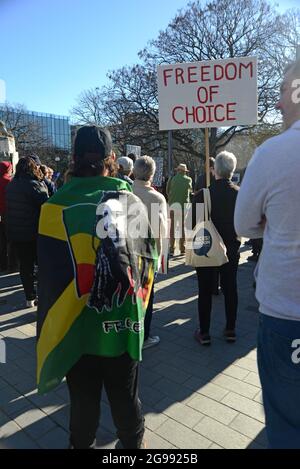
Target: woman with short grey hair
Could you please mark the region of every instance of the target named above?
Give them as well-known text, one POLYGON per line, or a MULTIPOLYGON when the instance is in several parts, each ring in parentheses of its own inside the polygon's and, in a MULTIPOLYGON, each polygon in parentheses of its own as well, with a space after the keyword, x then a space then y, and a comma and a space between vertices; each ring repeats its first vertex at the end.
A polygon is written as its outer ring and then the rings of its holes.
POLYGON ((133 172, 135 179, 143 181, 152 181, 156 170, 156 164, 154 160, 149 156, 143 156, 139 158, 135 161, 133 172))
MULTIPOLYGON (((198 288, 199 292, 198 301, 199 328, 195 332, 194 337, 201 345, 208 345, 212 342, 209 334, 212 305, 212 299, 215 276, 219 269, 222 292, 224 293, 226 320, 226 325, 224 331, 224 337, 227 342, 234 342, 236 338, 235 328, 236 322, 238 302, 237 285, 237 272, 239 261, 239 252, 240 242, 234 228, 234 213, 236 200, 239 188, 230 181, 236 168, 237 161, 234 154, 226 151, 223 151, 216 156, 214 169, 215 175, 215 179, 209 187, 211 199, 211 218, 223 240, 227 250, 227 256, 230 261, 219 268, 215 267, 206 267, 196 268, 198 280, 198 288)), ((203 203, 203 191, 199 191, 195 196, 192 204, 193 214, 193 225, 195 226, 197 222, 196 213, 197 215, 196 207, 197 203, 203 203)))
POLYGON ((215 160, 214 169, 219 178, 222 178, 231 180, 231 179, 236 168, 237 162, 237 160, 234 154, 230 152, 226 151, 221 151, 217 156, 215 160))
MULTIPOLYGON (((155 239, 158 252, 161 255, 162 247, 162 241, 167 235, 167 205, 165 197, 151 186, 152 181, 155 173, 156 167, 155 161, 149 156, 142 156, 136 160, 133 170, 134 177, 133 188, 133 193, 141 199, 148 213, 148 217, 155 239), (152 217, 158 217, 155 219, 152 217)), ((152 289, 145 317, 144 326, 144 349, 157 345, 160 341, 159 336, 149 336, 153 310, 154 292, 154 286, 152 289)))

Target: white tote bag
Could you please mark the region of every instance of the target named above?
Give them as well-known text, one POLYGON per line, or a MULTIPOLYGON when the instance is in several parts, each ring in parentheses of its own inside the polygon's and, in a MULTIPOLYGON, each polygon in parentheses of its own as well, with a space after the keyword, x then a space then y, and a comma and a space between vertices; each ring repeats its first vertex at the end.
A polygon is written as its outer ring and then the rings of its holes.
POLYGON ((221 236, 218 232, 211 219, 211 201, 209 189, 203 189, 204 203, 204 219, 198 222, 192 231, 186 232, 186 265, 190 265, 194 267, 213 267, 220 266, 228 262, 228 258, 226 254, 226 247, 221 236))

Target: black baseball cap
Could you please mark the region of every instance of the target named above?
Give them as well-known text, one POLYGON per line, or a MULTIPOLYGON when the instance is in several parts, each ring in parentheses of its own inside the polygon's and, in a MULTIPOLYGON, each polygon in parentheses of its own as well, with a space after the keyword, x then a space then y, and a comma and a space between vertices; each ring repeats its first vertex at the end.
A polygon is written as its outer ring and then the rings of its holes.
POLYGON ((103 160, 109 156, 110 156, 112 149, 112 141, 110 133, 108 130, 96 125, 91 125, 79 128, 76 134, 74 145, 74 161, 78 160, 83 159, 90 162, 94 162, 98 160, 103 160))

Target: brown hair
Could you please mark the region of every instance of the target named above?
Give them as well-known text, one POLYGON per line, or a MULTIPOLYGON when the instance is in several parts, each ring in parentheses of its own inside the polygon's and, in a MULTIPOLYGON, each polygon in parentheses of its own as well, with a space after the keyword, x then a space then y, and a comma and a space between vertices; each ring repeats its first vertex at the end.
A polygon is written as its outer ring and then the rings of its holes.
POLYGON ((107 169, 110 177, 116 177, 118 170, 118 165, 111 156, 110 156, 102 160, 98 161, 93 164, 90 163, 85 160, 77 160, 70 162, 68 169, 65 173, 64 178, 65 182, 67 182, 73 177, 91 177, 101 175, 107 169))
POLYGON ((16 166, 15 178, 17 179, 21 178, 25 175, 28 175, 32 177, 32 179, 35 179, 39 181, 43 180, 44 177, 41 171, 33 160, 29 157, 22 157, 18 162, 16 166))

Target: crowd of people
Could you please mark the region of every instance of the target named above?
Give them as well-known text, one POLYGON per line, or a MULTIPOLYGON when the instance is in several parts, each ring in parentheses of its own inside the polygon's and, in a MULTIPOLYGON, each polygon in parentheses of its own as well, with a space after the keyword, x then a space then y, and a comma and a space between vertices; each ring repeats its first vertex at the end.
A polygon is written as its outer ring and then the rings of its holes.
MULTIPOLYGON (((192 213, 192 229, 200 221, 197 206, 204 204, 205 175, 199 177, 194 188, 185 163, 180 164, 166 186, 166 197, 154 188, 155 161, 149 156, 136 157, 132 155, 115 158, 109 131, 96 126, 83 126, 77 132, 74 144, 73 159, 62 188, 57 191, 52 181, 53 170, 41 164, 37 155, 19 159, 13 178, 11 163, 0 162, 0 214, 1 270, 19 268, 28 308, 38 305, 37 322, 38 385, 40 393, 50 391, 66 376, 71 400, 70 433, 70 448, 90 448, 95 446, 95 437, 99 421, 102 387, 106 389, 119 439, 118 448, 144 448, 144 419, 138 394, 138 365, 143 350, 159 344, 161 338, 151 335, 155 278, 160 268, 163 240, 169 237, 169 255, 174 256, 177 237, 181 256, 186 253, 185 226, 187 212, 192 213), (35 265, 38 265, 38 292, 35 285, 35 265)), ((268 140, 257 149, 247 168, 241 187, 233 184, 232 179, 237 163, 235 155, 225 151, 210 159, 210 181, 211 219, 225 245, 228 261, 221 266, 195 267, 198 283, 198 326, 193 336, 201 346, 211 345, 210 326, 213 294, 218 292, 219 283, 224 296, 225 315, 224 340, 235 343, 238 305, 237 277, 241 236, 251 239, 258 263, 255 272, 256 294, 261 312, 258 339, 258 361, 266 418, 267 432, 271 448, 300 448, 300 361, 294 351, 300 339, 299 287, 300 223, 296 202, 300 197, 297 169, 300 138, 300 105, 292 100, 293 82, 300 73, 300 64, 296 62, 285 73, 278 107, 282 112, 286 131, 268 140)))

